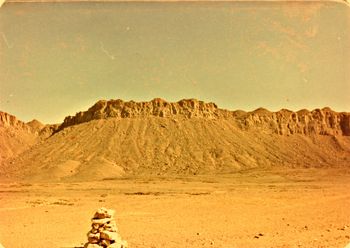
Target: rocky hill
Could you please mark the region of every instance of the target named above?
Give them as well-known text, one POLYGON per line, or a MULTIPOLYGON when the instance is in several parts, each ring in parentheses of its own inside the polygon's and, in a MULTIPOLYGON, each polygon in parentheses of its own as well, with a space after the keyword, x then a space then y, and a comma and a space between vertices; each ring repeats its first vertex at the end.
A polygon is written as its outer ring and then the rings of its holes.
POLYGON ((17 119, 16 117, 5 112, 0 111, 0 126, 3 127, 11 127, 24 130, 25 131, 30 132, 31 130, 30 126, 23 122, 17 119))
POLYGON ((285 135, 299 134, 308 135, 312 135, 316 134, 323 135, 337 135, 350 136, 350 113, 340 113, 333 111, 329 108, 324 108, 322 109, 316 109, 312 111, 302 110, 295 112, 289 110, 283 109, 277 112, 270 112, 263 109, 259 109, 248 113, 240 118, 241 128, 270 130, 274 133, 285 135))
POLYGON ((204 118, 211 119, 221 117, 226 114, 230 114, 230 111, 222 110, 217 108, 216 104, 212 103, 207 103, 194 99, 182 100, 175 103, 167 102, 159 97, 149 102, 135 102, 133 101, 125 102, 121 99, 108 101, 104 100, 99 101, 86 111, 77 113, 75 116, 69 116, 65 118, 63 124, 59 127, 60 130, 66 127, 86 122, 93 120, 111 118, 131 118, 154 117, 171 118, 175 117, 192 118, 204 118))
POLYGON ((236 111, 231 111, 218 108, 215 103, 207 103, 193 99, 182 100, 178 102, 173 103, 157 98, 149 102, 125 102, 121 100, 99 101, 85 112, 80 112, 73 116, 66 117, 58 130, 61 130, 67 127, 93 120, 112 118, 139 118, 150 117, 173 118, 183 118, 187 119, 196 118, 233 120, 242 130, 257 129, 282 135, 297 134, 295 133, 310 135, 310 134, 333 135, 350 135, 350 113, 337 113, 329 108, 317 109, 312 111, 302 110, 295 112, 285 109, 275 112, 271 112, 265 109, 260 108, 252 112, 236 111))
POLYGON ((9 158, 17 155, 26 150, 35 143, 37 142, 38 133, 37 133, 36 129, 19 120, 14 116, 4 112, 0 112, 0 149, 1 153, 0 158, 0 165, 9 158))
POLYGON ((0 159, 0 165, 4 163, 9 159, 17 156, 38 142, 52 135, 53 131, 57 129, 58 125, 45 125, 36 120, 35 119, 27 123, 19 120, 14 116, 5 112, 0 112, 0 152, 1 150, 0 159))
POLYGON ((312 167, 348 167, 350 163, 350 113, 339 113, 326 108, 311 111, 303 110, 296 112, 286 110, 271 112, 261 108, 251 112, 222 110, 213 103, 206 103, 194 99, 184 100, 174 103, 169 103, 161 99, 155 99, 149 102, 125 102, 121 100, 99 101, 88 110, 66 118, 62 124, 50 129, 55 133, 18 155, 7 160, 7 164, 2 171, 9 175, 20 178, 27 177, 38 180, 96 180, 119 177, 127 175, 178 175, 212 173, 226 173, 253 168, 278 168, 286 166, 299 168, 312 167))

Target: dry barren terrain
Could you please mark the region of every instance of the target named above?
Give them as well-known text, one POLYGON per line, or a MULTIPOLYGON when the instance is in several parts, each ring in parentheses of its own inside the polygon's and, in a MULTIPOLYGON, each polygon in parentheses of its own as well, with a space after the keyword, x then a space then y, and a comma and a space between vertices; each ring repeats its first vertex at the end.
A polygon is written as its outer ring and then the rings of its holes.
POLYGON ((252 247, 325 247, 343 248, 350 240, 350 182, 350 174, 345 170, 307 169, 309 170, 269 171, 254 170, 239 173, 189 177, 145 177, 74 183, 1 183, 0 232, 0 240, 5 247, 17 248, 36 247, 80 247, 86 240, 86 234, 90 226, 90 217, 97 208, 104 206, 115 209, 120 234, 128 241, 130 247, 138 248, 213 247, 217 248, 252 247))

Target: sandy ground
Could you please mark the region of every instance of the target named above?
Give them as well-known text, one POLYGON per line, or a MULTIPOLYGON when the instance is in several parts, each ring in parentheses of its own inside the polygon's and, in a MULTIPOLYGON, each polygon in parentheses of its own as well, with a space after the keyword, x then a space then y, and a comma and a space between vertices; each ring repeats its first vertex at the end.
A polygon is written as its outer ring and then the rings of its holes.
POLYGON ((79 247, 86 241, 86 234, 90 227, 90 218, 96 209, 103 206, 115 209, 120 235, 129 242, 129 247, 137 248, 220 247, 230 248, 239 247, 344 247, 350 242, 350 173, 338 170, 311 170, 269 171, 253 171, 227 175, 201 176, 181 178, 133 178, 95 182, 71 183, 0 183, 0 241, 6 248, 79 247))

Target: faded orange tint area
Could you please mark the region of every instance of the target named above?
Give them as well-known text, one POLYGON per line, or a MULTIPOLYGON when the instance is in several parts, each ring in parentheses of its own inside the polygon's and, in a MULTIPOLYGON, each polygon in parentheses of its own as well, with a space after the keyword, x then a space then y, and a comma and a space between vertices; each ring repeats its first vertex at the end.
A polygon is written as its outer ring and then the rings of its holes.
POLYGON ((0 9, 0 248, 142 248, 344 248, 350 244, 350 59, 350 10, 345 1, 204 1, 169 1, 165 2, 119 1, 43 1, 9 0, 0 9))
POLYGON ((81 247, 86 240, 86 234, 90 227, 90 219, 95 209, 104 206, 114 208, 120 235, 129 242, 129 247, 141 248, 143 247, 168 248, 187 247, 216 247, 220 248, 235 247, 343 247, 349 242, 350 228, 350 211, 348 207, 350 203, 349 183, 350 175, 347 170, 317 169, 308 170, 250 171, 234 174, 197 177, 177 177, 157 178, 143 177, 79 183, 25 183, 1 184, 0 238, 4 247, 81 247))

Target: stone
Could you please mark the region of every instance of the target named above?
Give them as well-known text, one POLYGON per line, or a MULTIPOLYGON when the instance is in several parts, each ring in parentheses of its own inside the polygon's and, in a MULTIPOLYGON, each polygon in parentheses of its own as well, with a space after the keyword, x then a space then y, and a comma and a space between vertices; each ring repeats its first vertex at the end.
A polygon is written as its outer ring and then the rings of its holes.
POLYGON ((100 226, 99 224, 95 223, 93 223, 92 226, 92 228, 97 230, 100 226))
POLYGON ((110 240, 112 241, 116 241, 116 242, 120 240, 121 240, 121 239, 118 233, 117 232, 103 231, 101 233, 101 238, 104 239, 110 240))
POLYGON ((101 246, 106 247, 110 246, 111 245, 111 241, 109 240, 102 239, 100 243, 101 246))
POLYGON ((92 233, 91 231, 87 234, 88 238, 91 238, 100 239, 100 233, 96 232, 98 233, 92 233))
POLYGON ((112 220, 111 218, 107 218, 99 219, 94 218, 91 220, 93 224, 103 225, 108 223, 112 220))
POLYGON ((108 223, 105 224, 105 228, 106 227, 116 226, 116 223, 114 219, 112 220, 108 223))
POLYGON ((95 219, 102 219, 109 218, 113 218, 114 216, 115 211, 110 209, 102 208, 101 208, 97 210, 94 216, 95 219))
POLYGON ((111 226, 113 227, 105 227, 106 232, 107 231, 114 232, 118 232, 118 228, 115 226, 111 226))
POLYGON ((88 242, 92 244, 95 244, 99 243, 99 239, 98 239, 94 237, 88 237, 88 242))
POLYGON ((110 223, 105 225, 104 227, 106 231, 117 232, 118 230, 117 226, 115 221, 111 221, 110 223))

